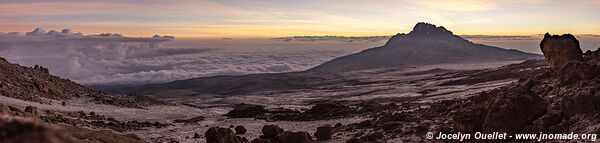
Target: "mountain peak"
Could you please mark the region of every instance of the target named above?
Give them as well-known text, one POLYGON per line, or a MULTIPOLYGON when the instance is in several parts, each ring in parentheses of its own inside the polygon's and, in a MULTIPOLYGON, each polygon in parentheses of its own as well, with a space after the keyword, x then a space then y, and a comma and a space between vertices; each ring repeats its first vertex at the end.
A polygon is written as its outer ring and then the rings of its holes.
POLYGON ((422 22, 420 22, 416 24, 413 29, 409 34, 409 35, 420 36, 426 36, 445 35, 453 35, 453 33, 442 26, 438 26, 428 23, 422 22))

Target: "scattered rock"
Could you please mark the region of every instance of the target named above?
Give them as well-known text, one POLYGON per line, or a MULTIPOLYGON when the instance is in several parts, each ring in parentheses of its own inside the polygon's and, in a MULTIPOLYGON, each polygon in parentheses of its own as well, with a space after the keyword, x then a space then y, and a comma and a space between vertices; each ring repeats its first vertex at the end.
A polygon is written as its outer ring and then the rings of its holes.
POLYGON ((597 72, 599 72, 598 67, 579 61, 569 61, 556 72, 559 77, 559 80, 563 83, 572 83, 581 80, 585 80, 590 79, 600 74, 597 72))
POLYGON ((323 103, 319 103, 315 104, 312 108, 308 110, 303 113, 305 116, 311 116, 314 118, 321 118, 326 117, 341 116, 350 115, 354 110, 349 107, 337 102, 327 102, 323 103))
POLYGON ((357 127, 362 128, 364 128, 372 126, 373 124, 371 120, 364 120, 366 121, 362 121, 357 124, 357 127))
POLYGON ((227 128, 214 127, 210 127, 205 134, 206 140, 207 143, 242 143, 241 138, 240 138, 233 133, 233 131, 227 128))
POLYGON ((240 126, 235 127, 236 134, 245 134, 247 131, 247 129, 243 126, 240 125, 240 126))
POLYGON ((193 138, 200 138, 200 136, 197 132, 195 133, 194 134, 193 138))
POLYGON ((37 107, 31 106, 26 106, 24 111, 28 113, 30 113, 36 115, 38 114, 37 107))
POLYGON ((284 133, 277 137, 280 142, 283 143, 311 143, 313 142, 312 138, 308 132, 299 132, 285 131, 284 133))
POLYGON ((259 105, 243 104, 238 104, 230 111, 227 114, 223 115, 232 118, 253 118, 263 114, 267 112, 267 111, 264 107, 259 105))
POLYGON ((543 114, 545 110, 546 106, 543 99, 533 94, 528 87, 518 86, 509 87, 499 92, 496 96, 490 103, 489 109, 483 123, 483 131, 496 132, 503 132, 514 133, 519 131, 543 114))
POLYGON ((284 130, 278 126, 276 125, 265 125, 264 127, 263 125, 262 132, 265 136, 265 137, 269 138, 273 138, 278 136, 279 135, 284 132, 284 130))
POLYGON ((318 127, 314 135, 318 142, 319 141, 328 140, 332 138, 333 132, 333 128, 329 125, 323 125, 325 126, 318 127))
POLYGON ((65 134, 58 130, 43 125, 39 123, 34 122, 25 120, 12 118, 2 117, 0 120, 0 142, 5 143, 59 143, 74 143, 78 142, 76 139, 69 135, 65 134))

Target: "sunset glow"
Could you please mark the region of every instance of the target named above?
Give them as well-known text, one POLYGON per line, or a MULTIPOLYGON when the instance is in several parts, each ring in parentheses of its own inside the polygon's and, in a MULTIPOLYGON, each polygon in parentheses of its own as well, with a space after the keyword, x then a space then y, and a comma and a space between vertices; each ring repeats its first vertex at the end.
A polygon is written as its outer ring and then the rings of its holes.
POLYGON ((281 0, 251 1, 211 0, 190 0, 168 1, 150 0, 66 1, 61 2, 44 0, 2 0, 0 4, 0 32, 26 32, 38 27, 46 29, 57 29, 70 28, 87 34, 107 32, 114 32, 132 36, 169 35, 180 37, 274 37, 298 35, 335 35, 348 36, 391 35, 397 33, 409 32, 414 23, 422 21, 444 26, 458 34, 515 35, 528 35, 546 33, 600 34, 600 8, 600 2, 595 0, 569 1, 534 0, 530 1, 504 0, 473 0, 451 1, 447 0, 437 1, 431 0, 415 1, 393 0, 357 1, 285 1, 281 0))

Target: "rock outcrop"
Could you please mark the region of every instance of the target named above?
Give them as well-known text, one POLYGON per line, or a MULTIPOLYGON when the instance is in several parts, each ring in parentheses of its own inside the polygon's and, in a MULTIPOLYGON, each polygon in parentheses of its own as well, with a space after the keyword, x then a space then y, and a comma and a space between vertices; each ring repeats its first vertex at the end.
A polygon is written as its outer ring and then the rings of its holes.
POLYGON ((285 130, 276 125, 267 125, 263 126, 262 131, 263 135, 262 135, 258 138, 252 140, 252 143, 310 143, 314 142, 312 138, 308 132, 300 131, 301 132, 286 131, 285 130))
POLYGON ((584 80, 592 78, 596 76, 600 70, 596 65, 591 64, 584 62, 582 62, 583 58, 583 54, 580 48, 579 42, 574 36, 570 34, 558 35, 551 35, 547 32, 544 36, 544 38, 540 44, 541 49, 544 54, 546 61, 547 61, 552 72, 559 77, 559 80, 563 83, 571 83, 578 80, 584 80))
POLYGON ((313 142, 312 138, 308 132, 299 132, 285 131, 284 133, 277 137, 279 142, 284 143, 311 143, 313 142))
POLYGON ((264 107, 259 105, 243 104, 238 104, 231 110, 227 113, 228 114, 223 115, 232 118, 253 118, 257 116, 261 115, 267 112, 267 111, 264 107))
POLYGON ((36 122, 29 121, 27 120, 14 118, 2 117, 0 120, 0 142, 5 143, 60 143, 75 143, 80 142, 69 135, 65 134, 58 130, 41 124, 36 122))
POLYGON ((248 131, 247 130, 244 126, 239 126, 235 127, 235 129, 236 132, 234 133, 239 134, 244 134, 248 131))
POLYGON ((558 35, 551 35, 548 33, 546 33, 543 40, 541 41, 540 46, 542 52, 552 71, 557 71, 569 62, 572 61, 581 61, 583 54, 580 48, 579 42, 574 36, 570 34, 558 35))
POLYGON ((241 143, 242 141, 241 137, 235 135, 233 131, 227 128, 214 127, 210 127, 205 134, 206 140, 207 143, 241 143))
POLYGON ((272 138, 276 137, 284 132, 284 130, 278 126, 276 125, 265 125, 264 127, 263 125, 262 131, 263 135, 267 138, 272 138))
POLYGON ((318 127, 314 135, 316 137, 317 141, 320 141, 332 139, 333 131, 333 127, 329 126, 331 125, 326 125, 324 126, 318 127))
POLYGON ((550 69, 540 74, 520 78, 518 82, 504 87, 484 92, 465 100, 453 118, 455 132, 469 132, 482 131, 486 132, 533 133, 564 133, 568 132, 583 133, 598 133, 598 128, 590 129, 590 125, 600 125, 600 119, 598 118, 600 98, 600 81, 598 69, 600 58, 600 51, 589 51, 582 55, 577 40, 573 35, 551 36, 547 33, 540 45, 550 69))

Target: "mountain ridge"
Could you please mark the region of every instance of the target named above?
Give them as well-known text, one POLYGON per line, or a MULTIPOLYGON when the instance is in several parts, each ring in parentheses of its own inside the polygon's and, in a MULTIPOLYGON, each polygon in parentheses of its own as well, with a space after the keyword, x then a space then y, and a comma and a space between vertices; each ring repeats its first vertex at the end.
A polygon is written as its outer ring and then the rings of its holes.
POLYGON ((412 31, 408 34, 397 34, 391 37, 386 44, 382 46, 364 50, 360 52, 337 58, 308 70, 311 71, 322 71, 377 68, 397 67, 419 65, 424 65, 445 63, 479 61, 504 60, 521 60, 542 58, 542 56, 537 54, 527 53, 512 49, 504 49, 497 47, 473 43, 459 36, 455 35, 450 31, 439 25, 439 27, 429 23, 420 22, 416 24, 412 31))
POLYGON ((473 43, 453 34, 445 28, 426 23, 418 23, 410 34, 398 34, 390 39, 386 45, 365 50, 361 52, 341 57, 335 59, 313 68, 305 71, 286 73, 270 73, 230 76, 200 77, 159 84, 151 84, 122 89, 117 89, 116 92, 136 93, 156 95, 199 95, 203 94, 222 95, 237 95, 253 93, 285 90, 302 89, 309 89, 323 85, 332 85, 351 84, 356 81, 350 77, 345 77, 344 72, 369 68, 392 68, 399 70, 420 65, 464 62, 473 61, 491 61, 514 60, 523 60, 531 58, 541 58, 541 55, 527 53, 516 50, 510 50, 473 43), (406 61, 411 62, 415 64, 406 64, 406 61), (482 55, 477 55, 486 52, 490 52, 482 55))

